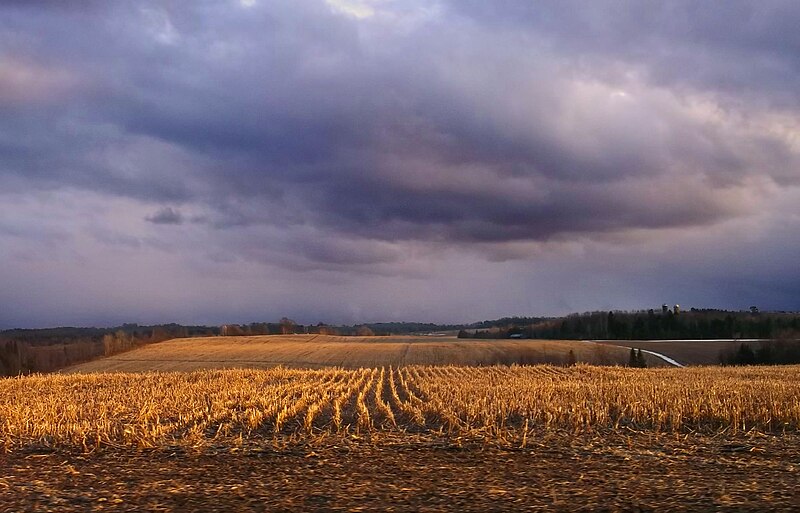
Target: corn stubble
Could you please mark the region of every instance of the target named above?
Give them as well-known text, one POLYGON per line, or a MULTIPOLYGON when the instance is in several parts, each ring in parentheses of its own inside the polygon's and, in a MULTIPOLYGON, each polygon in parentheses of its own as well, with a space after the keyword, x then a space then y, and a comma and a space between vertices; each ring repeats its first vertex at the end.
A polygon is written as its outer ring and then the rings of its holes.
POLYGON ((780 432, 800 429, 800 367, 656 369, 605 368, 579 365, 570 369, 550 366, 442 367, 418 366, 396 368, 301 370, 278 368, 263 370, 220 370, 177 373, 40 375, 0 380, 0 446, 7 451, 34 445, 92 450, 99 447, 157 447, 180 445, 201 447, 217 443, 308 442, 331 436, 374 437, 410 434, 469 437, 502 444, 523 444, 538 433, 553 431, 580 431, 627 430, 658 432, 780 432))

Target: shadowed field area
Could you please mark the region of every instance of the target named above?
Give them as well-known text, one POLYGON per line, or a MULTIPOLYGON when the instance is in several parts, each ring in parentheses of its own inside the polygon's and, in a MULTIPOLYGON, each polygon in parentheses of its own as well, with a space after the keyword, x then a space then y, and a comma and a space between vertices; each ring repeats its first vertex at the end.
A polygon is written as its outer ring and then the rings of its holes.
MULTIPOLYGON (((576 361, 601 365, 625 364, 629 356, 627 349, 591 342, 546 340, 467 340, 450 337, 343 337, 324 335, 272 335, 267 336, 189 338, 171 340, 150 345, 125 353, 70 367, 64 372, 100 372, 181 371, 220 368, 268 368, 278 366, 301 368, 339 367, 352 369, 364 367, 418 365, 511 365, 550 364, 561 365, 568 362, 570 350, 575 356, 576 361)), ((660 359, 647 359, 650 365, 665 365, 660 359)))
POLYGON ((756 349, 763 344, 759 341, 711 340, 620 340, 618 341, 603 341, 607 344, 639 348, 656 352, 669 357, 684 365, 720 365, 720 356, 734 352, 744 343, 756 349))
POLYGON ((560 433, 532 438, 525 449, 463 444, 438 440, 423 441, 366 439, 359 442, 243 450, 231 448, 188 452, 177 449, 150 451, 109 451, 90 455, 50 452, 0 454, 0 505, 7 511, 340 511, 566 511, 795 511, 800 501, 800 441, 796 435, 728 437, 599 433, 579 435, 560 433))

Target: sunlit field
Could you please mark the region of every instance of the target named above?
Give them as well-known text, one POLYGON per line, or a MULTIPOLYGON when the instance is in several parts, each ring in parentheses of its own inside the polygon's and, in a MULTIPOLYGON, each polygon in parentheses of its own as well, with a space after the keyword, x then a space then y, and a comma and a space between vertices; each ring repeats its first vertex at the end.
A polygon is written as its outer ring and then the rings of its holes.
MULTIPOLYGON (((64 372, 111 372, 188 371, 204 369, 285 367, 315 369, 334 367, 353 369, 368 367, 419 365, 444 365, 473 366, 549 364, 560 365, 568 364, 574 354, 574 361, 599 365, 624 365, 630 356, 627 349, 610 345, 578 341, 549 340, 474 340, 451 337, 400 336, 382 337, 345 337, 325 335, 273 335, 267 336, 182 338, 152 344, 113 356, 99 359, 68 368, 64 372)), ((658 358, 648 356, 648 366, 667 365, 658 358)))
POLYGON ((109 373, 33 376, 0 380, 0 439, 5 450, 34 445, 89 449, 107 447, 138 447, 305 440, 334 435, 417 434, 481 439, 499 444, 524 445, 527 438, 543 431, 596 431, 620 429, 659 432, 774 432, 795 431, 800 425, 800 371, 798 367, 762 368, 628 369, 579 365, 568 368, 551 366, 437 367, 424 366, 313 370, 277 368, 262 370, 213 370, 171 373, 109 373))

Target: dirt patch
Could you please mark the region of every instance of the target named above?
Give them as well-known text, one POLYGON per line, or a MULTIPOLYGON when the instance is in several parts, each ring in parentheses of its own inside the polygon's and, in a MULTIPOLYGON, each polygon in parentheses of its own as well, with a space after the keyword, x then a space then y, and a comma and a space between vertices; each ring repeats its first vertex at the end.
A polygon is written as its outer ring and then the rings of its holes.
POLYGON ((215 447, 196 453, 175 448, 152 451, 104 451, 93 455, 29 451, 0 455, 0 511, 360 511, 514 511, 543 509, 561 511, 687 511, 708 510, 733 511, 793 511, 800 502, 800 437, 794 435, 727 438, 692 435, 680 437, 610 434, 602 435, 543 435, 523 449, 500 448, 454 440, 419 439, 373 440, 328 440, 322 445, 276 447, 215 447))

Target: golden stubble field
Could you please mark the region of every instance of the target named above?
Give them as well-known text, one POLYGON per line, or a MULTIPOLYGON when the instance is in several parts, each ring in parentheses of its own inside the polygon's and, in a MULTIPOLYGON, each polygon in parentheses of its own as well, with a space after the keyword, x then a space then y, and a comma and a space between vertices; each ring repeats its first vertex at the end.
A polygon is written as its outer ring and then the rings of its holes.
POLYGON ((528 437, 547 431, 575 432, 617 430, 683 433, 697 431, 706 433, 773 432, 796 431, 800 425, 800 371, 799 367, 755 368, 636 369, 579 365, 571 368, 545 366, 443 367, 422 366, 311 370, 277 368, 262 370, 215 370, 163 373, 105 373, 33 376, 0 380, 0 439, 6 452, 27 446, 64 447, 88 450, 105 447, 201 446, 214 443, 239 444, 281 441, 300 442, 336 435, 431 435, 480 439, 503 445, 525 446, 528 437))
MULTIPOLYGON (((601 365, 626 364, 629 356, 627 349, 614 346, 589 342, 550 340, 476 340, 447 337, 392 336, 388 337, 344 337, 324 335, 272 335, 268 336, 187 338, 166 341, 142 347, 135 350, 68 368, 64 372, 110 372, 185 371, 214 368, 267 368, 279 366, 310 369, 332 367, 355 369, 369 367, 419 365, 456 365, 465 366, 553 364, 561 365, 567 362, 571 350, 579 362, 601 365)), ((664 366, 664 362, 657 358, 647 357, 650 366, 664 366)))
MULTIPOLYGON (((302 511, 325 510, 462 511, 466 512, 538 510, 575 511, 796 511, 800 494, 800 367, 710 367, 639 369, 585 365, 477 366, 385 365, 353 369, 242 368, 163 372, 142 370, 163 360, 137 360, 114 364, 138 364, 137 372, 90 372, 24 376, 0 380, 0 511, 302 511)), ((208 351, 205 364, 223 355, 208 351)), ((184 358, 170 366, 187 365, 184 358)))

